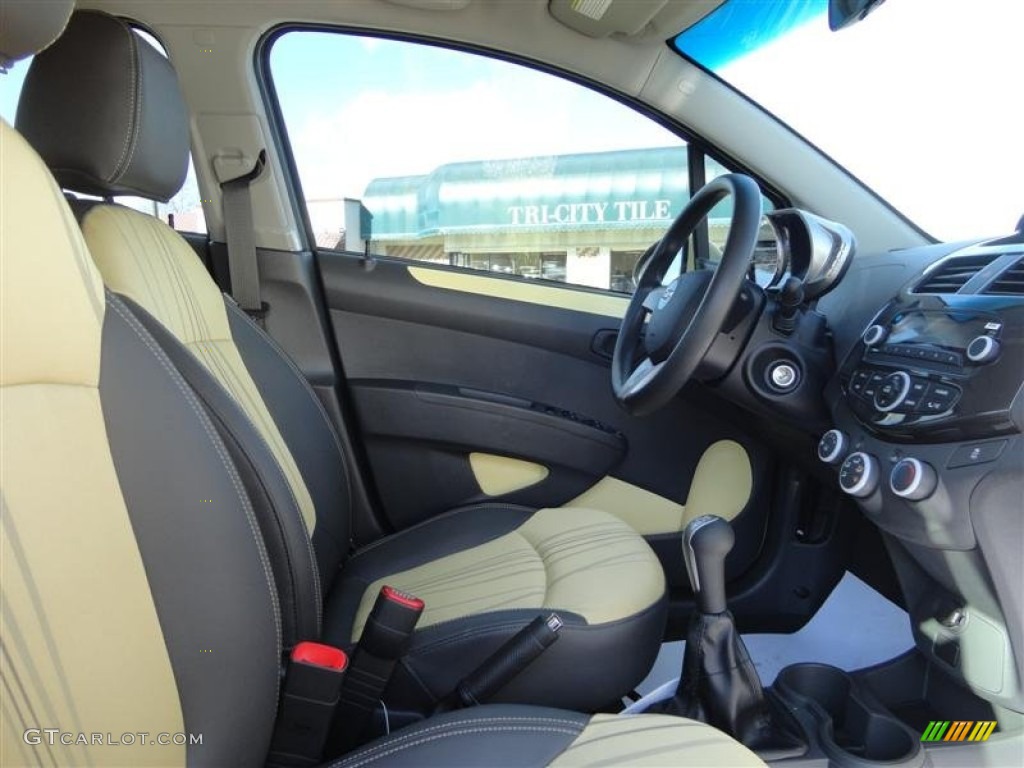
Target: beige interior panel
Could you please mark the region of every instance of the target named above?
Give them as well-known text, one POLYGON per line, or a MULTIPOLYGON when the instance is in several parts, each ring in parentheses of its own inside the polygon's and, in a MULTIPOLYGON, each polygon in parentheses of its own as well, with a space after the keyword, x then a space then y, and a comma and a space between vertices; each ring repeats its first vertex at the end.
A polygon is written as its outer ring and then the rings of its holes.
POLYGON ((127 208, 111 206, 100 206, 92 209, 84 218, 82 228, 93 258, 108 286, 114 291, 130 298, 150 313, 199 358, 210 372, 238 403, 266 442, 283 470, 309 532, 313 531, 316 517, 314 505, 298 468, 240 355, 232 338, 223 297, 194 251, 179 235, 158 219, 127 208))
POLYGON ((599 714, 593 717, 569 747, 548 764, 553 768, 571 768, 577 766, 627 766, 638 768, 672 766, 726 766, 736 768, 766 765, 753 752, 721 731, 700 722, 674 716, 645 714, 638 716, 599 714), (642 727, 634 719, 642 716, 642 727))
POLYGON ((516 530, 483 544, 381 579, 368 587, 363 596, 353 626, 352 641, 358 640, 368 615, 382 586, 389 585, 424 599, 426 606, 418 626, 426 627, 449 620, 490 611, 523 608, 572 610, 593 624, 618 620, 642 611, 660 598, 664 590, 664 573, 651 549, 619 520, 602 512, 584 509, 542 509, 516 530))
POLYGON ((643 536, 681 531, 689 521, 703 514, 714 514, 730 521, 740 514, 748 502, 752 488, 752 474, 749 458, 744 448, 733 440, 723 440, 713 444, 704 452, 696 468, 686 505, 680 504, 621 480, 608 476, 568 503, 566 506, 598 509, 613 515, 626 522, 643 536))
POLYGON ((523 280, 492 277, 466 272, 411 266, 408 272, 416 281, 427 286, 544 306, 554 307, 622 319, 630 301, 624 297, 540 284, 523 280))
POLYGON ((647 490, 607 475, 578 497, 569 502, 566 506, 597 509, 613 515, 627 523, 642 536, 681 530, 685 513, 685 506, 647 490))
POLYGON ((25 730, 51 728, 71 733, 180 732, 184 730, 178 692, 146 576, 109 452, 98 388, 104 306, 101 280, 87 253, 74 218, 41 161, 14 130, 0 122, 0 266, 0 322, 3 350, 0 407, 0 674, 0 765, 119 765, 184 764, 183 746, 30 745, 25 742, 25 730))
POLYGON ((483 453, 475 452, 469 454, 469 461, 476 480, 482 492, 490 496, 498 496, 526 488, 544 480, 549 474, 548 468, 538 464, 513 458, 483 453))
POLYGON ((745 450, 738 442, 723 439, 711 445, 703 454, 696 469, 687 499, 683 525, 700 515, 713 514, 730 521, 743 511, 749 500, 752 488, 752 472, 749 458, 745 450))

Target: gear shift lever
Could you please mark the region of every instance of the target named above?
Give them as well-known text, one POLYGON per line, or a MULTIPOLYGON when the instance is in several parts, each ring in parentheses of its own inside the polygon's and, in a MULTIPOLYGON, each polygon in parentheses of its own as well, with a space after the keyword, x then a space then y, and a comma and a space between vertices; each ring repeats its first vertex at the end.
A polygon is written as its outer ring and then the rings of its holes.
POLYGON ((719 614, 726 610, 725 572, 724 561, 733 546, 735 539, 731 526, 722 518, 712 515, 705 515, 695 519, 688 524, 683 533, 683 555, 690 583, 695 595, 699 612, 703 614, 719 614))
POLYGON ((803 754, 807 743, 780 727, 762 688, 756 671, 727 607, 725 583, 725 560, 735 541, 733 530, 725 520, 713 515, 704 515, 691 521, 682 533, 682 549, 688 575, 697 603, 687 635, 681 678, 674 696, 659 707, 660 711, 703 721, 730 734, 765 757, 780 758, 803 754))

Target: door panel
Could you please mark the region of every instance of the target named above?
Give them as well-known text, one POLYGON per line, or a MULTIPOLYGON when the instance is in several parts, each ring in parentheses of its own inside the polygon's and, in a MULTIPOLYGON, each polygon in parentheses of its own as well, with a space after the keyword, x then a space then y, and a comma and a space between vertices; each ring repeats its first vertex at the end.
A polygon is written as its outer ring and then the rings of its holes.
POLYGON ((544 404, 496 393, 451 386, 406 381, 357 379, 350 382, 379 491, 391 522, 400 529, 451 508, 494 500, 536 507, 558 506, 590 487, 620 462, 626 451, 626 439, 612 429, 544 404), (500 456, 517 460, 502 462, 500 456), (513 482, 520 473, 523 481, 513 482))
MULTIPOLYGON (((619 408, 610 392, 608 360, 592 346, 598 332, 616 330, 613 318, 426 285, 412 276, 406 263, 381 259, 368 271, 362 258, 337 252, 320 252, 319 259, 332 323, 377 484, 389 519, 396 529, 460 503, 480 500, 468 456, 473 452, 512 456, 548 467, 552 474, 545 481, 499 499, 552 507, 566 503, 609 475, 679 505, 685 504, 698 463, 708 446, 727 439, 740 445, 751 460, 751 501, 735 521, 739 541, 734 568, 740 573, 756 557, 765 527, 770 469, 759 442, 722 415, 728 410, 697 386, 654 416, 634 419, 619 408), (472 407, 450 408, 425 400, 423 394, 464 404, 472 407), (411 471, 417 480, 413 487, 390 491, 389 486, 401 485, 411 471)), ((549 289, 572 294, 578 291, 561 287, 549 289)), ((513 282, 496 276, 488 281, 513 282)))

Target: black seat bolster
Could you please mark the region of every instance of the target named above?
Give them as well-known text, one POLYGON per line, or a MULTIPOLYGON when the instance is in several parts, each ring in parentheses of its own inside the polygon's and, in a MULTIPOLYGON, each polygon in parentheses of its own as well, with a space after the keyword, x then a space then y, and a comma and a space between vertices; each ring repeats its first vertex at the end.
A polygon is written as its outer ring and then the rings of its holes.
POLYGON ((410 766, 441 765, 453 768, 476 768, 499 763, 506 768, 532 768, 549 764, 569 747, 589 723, 590 717, 581 714, 533 706, 494 705, 440 715, 404 729, 396 736, 386 737, 371 743, 329 764, 333 768, 373 765, 380 759, 390 766, 410 766))
MULTIPOLYGON (((153 339, 117 298, 108 292, 103 328, 100 394, 108 442, 172 666, 186 732, 205 734, 202 743, 188 742, 189 765, 258 765, 264 761, 276 712, 281 654, 279 609, 267 557, 254 515, 229 458, 205 411, 153 339)), ((130 653, 138 637, 120 634, 110 636, 110 653, 130 653)), ((104 606, 96 606, 96 621, 102 621, 104 606)), ((98 559, 97 569, 107 565, 98 559)))
POLYGON ((317 518, 313 542, 325 591, 330 590, 334 576, 350 547, 351 486, 347 460, 335 428, 315 392, 286 352, 237 305, 226 299, 227 315, 232 336, 239 353, 293 458, 316 508, 317 518))
POLYGON ((144 309, 127 297, 117 297, 153 338, 200 399, 229 450, 253 504, 270 559, 281 602, 283 643, 287 649, 302 640, 319 639, 321 632, 321 613, 319 576, 302 515, 280 466, 252 423, 232 397, 197 358, 173 335, 144 309))

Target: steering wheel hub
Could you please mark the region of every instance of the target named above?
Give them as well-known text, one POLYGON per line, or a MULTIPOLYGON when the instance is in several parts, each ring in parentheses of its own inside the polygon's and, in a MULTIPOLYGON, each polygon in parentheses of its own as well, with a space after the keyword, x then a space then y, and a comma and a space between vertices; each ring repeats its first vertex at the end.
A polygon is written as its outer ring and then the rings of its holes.
POLYGON ((669 357, 679 336, 690 323, 707 289, 712 273, 706 270, 681 275, 664 288, 663 294, 657 301, 657 307, 651 314, 644 337, 644 346, 649 357, 655 362, 661 362, 669 357))

